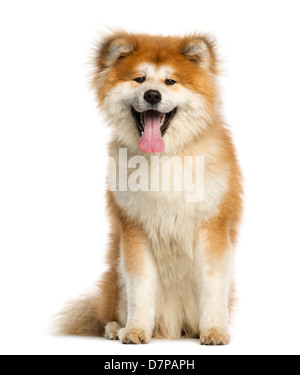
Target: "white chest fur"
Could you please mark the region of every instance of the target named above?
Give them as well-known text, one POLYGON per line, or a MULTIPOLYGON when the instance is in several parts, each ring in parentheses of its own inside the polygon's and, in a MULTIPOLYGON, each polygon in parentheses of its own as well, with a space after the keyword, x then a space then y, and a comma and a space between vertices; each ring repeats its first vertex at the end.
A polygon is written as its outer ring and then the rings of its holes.
MULTIPOLYGON (((199 270, 195 268, 194 263, 195 249, 198 245, 195 232, 203 221, 217 214, 218 208, 227 189, 228 172, 224 170, 220 173, 212 173, 209 164, 204 163, 204 170, 198 183, 202 184, 201 199, 193 202, 188 202, 188 193, 184 185, 182 191, 174 191, 174 183, 169 190, 164 192, 160 183, 158 191, 151 191, 151 178, 159 176, 160 181, 163 173, 158 174, 148 163, 140 163, 139 190, 134 191, 130 188, 129 184, 134 168, 127 168, 130 163, 118 163, 118 180, 114 194, 117 203, 125 212, 130 219, 138 223, 147 235, 146 242, 152 254, 157 274, 156 293, 156 319, 158 323, 156 329, 162 333, 163 337, 179 338, 184 328, 192 335, 199 335, 199 295, 197 291, 197 281, 199 270)), ((123 311, 124 321, 127 315, 125 307, 123 311)), ((159 168, 164 167, 164 161, 162 161, 159 168)), ((152 286, 147 293, 153 293, 152 286)), ((195 170, 190 174, 195 178, 195 170)), ((183 177, 176 175, 175 179, 183 177)), ((172 179, 174 174, 170 173, 172 179)))
POLYGON ((162 182, 170 165, 170 160, 161 158, 159 163, 154 164, 145 159, 143 163, 139 161, 131 164, 130 160, 123 165, 116 157, 118 178, 114 195, 118 205, 125 211, 129 218, 139 223, 147 235, 149 240, 154 247, 160 250, 164 247, 170 248, 171 243, 174 250, 183 251, 191 256, 193 251, 193 245, 192 241, 195 229, 204 221, 217 214, 218 208, 227 189, 228 174, 226 169, 218 173, 213 173, 205 158, 200 159, 201 163, 182 163, 182 170, 187 169, 183 174, 172 168, 168 178, 173 182, 166 188, 162 182), (195 183, 193 187, 198 193, 194 195, 191 190, 187 190, 185 182, 180 183, 181 187, 178 192, 178 180, 184 180, 186 176, 191 176, 195 183), (135 175, 139 181, 139 185, 132 189, 130 185, 135 175), (138 168, 127 168, 134 164, 138 164, 138 168), (154 183, 153 179, 159 179, 158 185, 154 183), (200 199, 190 199, 196 196, 200 199))

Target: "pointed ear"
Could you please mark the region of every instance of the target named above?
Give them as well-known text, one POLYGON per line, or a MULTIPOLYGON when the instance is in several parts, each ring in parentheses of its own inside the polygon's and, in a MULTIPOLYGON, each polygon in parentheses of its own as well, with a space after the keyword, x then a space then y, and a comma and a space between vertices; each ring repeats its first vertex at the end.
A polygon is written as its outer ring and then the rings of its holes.
POLYGON ((192 36, 192 37, 185 39, 182 48, 182 53, 189 61, 193 62, 206 69, 213 68, 215 63, 214 43, 207 37, 197 36, 192 36))
POLYGON ((97 63, 101 70, 106 68, 114 64, 117 60, 125 57, 131 53, 135 48, 134 44, 129 35, 125 33, 120 33, 112 35, 103 38, 98 48, 97 57, 97 63))

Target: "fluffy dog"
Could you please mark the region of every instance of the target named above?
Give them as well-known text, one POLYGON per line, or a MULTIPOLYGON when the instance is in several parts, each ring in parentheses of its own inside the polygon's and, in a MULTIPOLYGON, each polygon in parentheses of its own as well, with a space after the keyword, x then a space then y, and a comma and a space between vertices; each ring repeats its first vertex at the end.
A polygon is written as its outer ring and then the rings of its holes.
POLYGON ((98 285, 98 294, 83 297, 66 305, 59 318, 59 331, 68 334, 97 335, 127 343, 141 344, 148 343, 152 337, 177 339, 183 336, 199 338, 202 345, 224 345, 230 342, 229 326, 230 314, 234 300, 234 286, 232 273, 234 252, 242 210, 242 190, 241 175, 230 133, 222 117, 217 83, 218 65, 214 44, 207 36, 195 34, 182 37, 160 36, 115 32, 103 37, 97 49, 93 82, 99 104, 112 130, 112 139, 110 143, 109 184, 107 203, 111 224, 111 240, 108 255, 109 269, 98 285), (183 167, 175 168, 181 162, 194 183, 192 191, 183 182, 183 167), (171 181, 168 190, 163 184, 171 181), (196 163, 197 157, 201 157, 202 163, 196 163), (182 162, 191 157, 192 163, 182 162))

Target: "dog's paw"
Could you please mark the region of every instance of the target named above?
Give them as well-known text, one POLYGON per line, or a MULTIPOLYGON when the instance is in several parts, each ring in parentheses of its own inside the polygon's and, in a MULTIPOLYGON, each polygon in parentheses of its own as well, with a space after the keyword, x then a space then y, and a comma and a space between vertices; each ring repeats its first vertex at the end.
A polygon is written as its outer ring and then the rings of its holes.
POLYGON ((119 339, 118 334, 118 332, 121 328, 120 324, 117 322, 114 321, 107 323, 105 327, 105 333, 104 337, 107 339, 112 340, 117 340, 119 339))
POLYGON ((122 343, 125 344, 145 344, 149 343, 150 339, 146 334, 144 330, 132 328, 123 328, 118 331, 118 336, 122 343))
POLYGON ((200 338, 200 344, 202 345, 211 346, 215 346, 228 345, 230 342, 230 336, 226 330, 217 328, 211 328, 201 333, 200 338))

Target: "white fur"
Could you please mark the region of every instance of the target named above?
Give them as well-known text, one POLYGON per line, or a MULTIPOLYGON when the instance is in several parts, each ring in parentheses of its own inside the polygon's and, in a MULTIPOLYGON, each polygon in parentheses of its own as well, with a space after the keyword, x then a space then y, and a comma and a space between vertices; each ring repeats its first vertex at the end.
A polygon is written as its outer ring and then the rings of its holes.
POLYGON ((220 256, 213 257, 207 241, 205 230, 200 230, 195 260, 195 270, 198 270, 199 274, 198 283, 198 290, 200 297, 200 317, 199 328, 202 333, 207 332, 211 329, 216 329, 224 332, 228 332, 229 313, 228 308, 228 304, 232 282, 233 254, 233 247, 229 244, 228 249, 224 249, 224 253, 220 256))
MULTIPOLYGON (((133 311, 140 311, 140 315, 145 321, 138 320, 138 327, 150 327, 154 321, 148 316, 152 302, 155 307, 155 318, 160 324, 160 328, 168 338, 179 338, 184 322, 195 335, 199 335, 200 303, 200 294, 205 292, 208 284, 212 284, 212 291, 218 288, 221 275, 216 274, 216 280, 205 278, 205 269, 200 281, 205 282, 203 289, 199 289, 200 274, 194 263, 199 256, 199 243, 194 244, 194 234, 200 223, 217 214, 219 205, 227 189, 228 172, 226 170, 216 175, 209 172, 209 161, 206 167, 206 178, 204 184, 204 196, 202 201, 197 203, 190 203, 186 202, 185 192, 143 191, 116 191, 114 195, 119 206, 126 212, 128 216, 140 223, 145 231, 151 256, 147 253, 147 263, 152 259, 141 278, 132 280, 126 276, 125 268, 121 265, 120 270, 121 274, 125 275, 124 290, 127 299, 123 301, 121 309, 124 313, 129 305, 129 311, 134 315, 133 311), (144 310, 135 310, 135 301, 146 305, 148 312, 144 310), (157 273, 157 280, 153 283, 153 276, 157 273), (155 289, 155 297, 152 295, 155 289)), ((120 179, 126 179, 131 174, 129 169, 124 173, 120 173, 120 179)), ((207 302, 207 310, 202 310, 204 315, 212 306, 211 301, 205 297, 207 302)), ((132 326, 132 322, 137 318, 129 318, 124 324, 132 326)), ((124 185, 127 181, 118 181, 124 185)), ((119 157, 116 153, 116 163, 119 157)), ((216 322, 218 313, 216 312, 216 322)))
MULTIPOLYGON (((202 200, 198 202, 188 203, 186 191, 164 191, 160 188, 155 191, 143 191, 143 180, 140 190, 135 191, 124 189, 135 166, 133 160, 130 169, 126 163, 119 164, 118 150, 114 149, 110 156, 115 159, 118 178, 116 182, 117 189, 114 194, 117 203, 128 216, 142 226, 145 234, 145 246, 142 250, 144 255, 144 273, 140 276, 133 277, 128 274, 121 257, 119 271, 122 276, 121 285, 122 294, 120 306, 121 323, 125 328, 120 330, 119 335, 122 339, 129 327, 145 330, 149 336, 153 328, 170 338, 180 338, 183 328, 193 335, 199 336, 200 330, 216 326, 226 330, 227 314, 224 300, 228 297, 229 281, 229 261, 224 259, 223 268, 212 274, 205 261, 205 244, 195 240, 195 234, 201 231, 202 224, 218 214, 218 208, 228 188, 228 169, 216 172, 214 167, 214 156, 218 149, 218 144, 212 144, 209 151, 198 149, 196 154, 190 156, 204 156, 205 168, 202 200), (226 278, 225 287, 220 283, 224 274, 226 278), (203 268, 200 275, 199 269, 196 265, 203 268)), ((173 72, 169 66, 158 68, 150 64, 142 64, 138 73, 147 76, 146 82, 139 85, 135 82, 120 83, 106 95, 103 105, 108 120, 114 131, 114 135, 120 147, 128 149, 128 159, 137 155, 144 155, 149 161, 150 156, 139 151, 138 146, 139 136, 129 107, 133 106, 138 111, 150 110, 149 105, 143 98, 146 91, 150 89, 158 89, 162 95, 162 100, 155 109, 161 112, 168 112, 177 107, 177 113, 164 137, 165 151, 161 155, 171 156, 180 154, 185 145, 189 144, 206 129, 211 120, 206 109, 206 100, 200 95, 181 86, 175 91, 165 85, 163 81, 173 72)), ((138 174, 150 176, 147 187, 151 186, 151 174, 156 174, 149 164, 142 163, 138 174)), ((159 164, 153 168, 164 168, 164 160, 159 164)))
POLYGON ((178 155, 185 145, 190 143, 206 129, 211 120, 205 98, 179 84, 176 92, 162 82, 169 77, 172 71, 171 67, 165 66, 156 69, 152 64, 143 64, 140 68, 139 74, 146 74, 147 78, 146 82, 142 84, 138 84, 134 81, 121 82, 108 92, 104 99, 102 106, 107 121, 112 127, 114 132, 114 136, 118 141, 121 147, 125 147, 136 155, 140 153, 138 146, 139 137, 134 120, 131 113, 131 105, 139 112, 154 109, 163 113, 167 113, 177 107, 177 112, 168 130, 164 136, 165 149, 164 155, 178 155), (148 89, 152 89, 160 91, 162 95, 162 101, 153 107, 144 100, 144 94, 148 89))
POLYGON ((134 276, 129 273, 124 265, 123 249, 121 245, 121 255, 119 267, 119 274, 122 275, 121 282, 122 289, 121 302, 119 310, 121 321, 125 327, 118 332, 119 337, 122 341, 125 332, 131 328, 144 330, 148 341, 150 340, 154 328, 155 318, 156 294, 156 269, 153 257, 147 246, 143 246, 142 250, 143 256, 143 265, 142 274, 138 276, 134 276))
POLYGON ((118 331, 122 328, 118 322, 113 321, 108 323, 107 323, 105 327, 105 335, 104 333, 105 338, 109 339, 110 340, 117 340, 118 338, 118 331))

